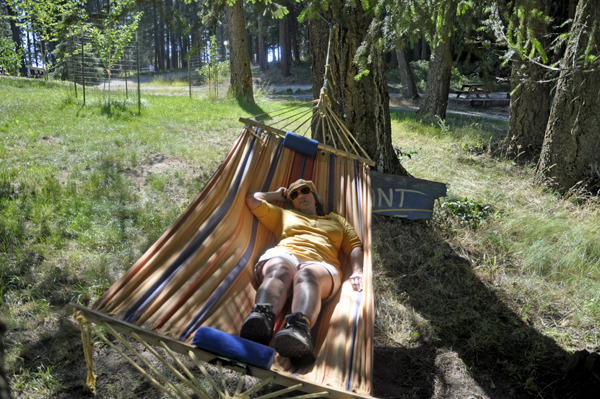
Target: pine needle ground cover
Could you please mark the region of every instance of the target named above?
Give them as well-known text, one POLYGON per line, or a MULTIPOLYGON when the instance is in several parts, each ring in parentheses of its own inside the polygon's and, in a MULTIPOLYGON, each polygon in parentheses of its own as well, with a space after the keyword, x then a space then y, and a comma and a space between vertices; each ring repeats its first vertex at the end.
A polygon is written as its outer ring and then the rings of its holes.
MULTIPOLYGON (((570 397, 559 369, 574 349, 597 349, 600 245, 598 241, 599 207, 593 199, 578 194, 565 199, 531 185, 531 170, 494 153, 507 128, 504 122, 449 118, 446 122, 421 120, 412 113, 392 113, 394 143, 405 166, 414 176, 449 183, 449 197, 439 201, 433 222, 408 222, 375 216, 373 230, 377 298, 374 395, 380 397, 439 398, 476 392, 483 397, 570 397), (460 384, 456 382, 454 369, 461 370, 460 384)), ((139 116, 136 103, 114 103, 110 110, 96 105, 83 107, 61 84, 3 79, 0 84, 4 99, 0 107, 0 311, 8 321, 6 364, 16 398, 87 398, 93 396, 85 384, 85 369, 79 329, 63 309, 69 301, 89 306, 162 234, 203 186, 229 150, 242 127, 236 118, 279 108, 283 105, 259 98, 257 107, 240 106, 235 101, 160 95, 146 97, 139 116)), ((109 348, 98 342, 93 346, 99 393, 106 398, 158 398, 162 395, 109 348)))

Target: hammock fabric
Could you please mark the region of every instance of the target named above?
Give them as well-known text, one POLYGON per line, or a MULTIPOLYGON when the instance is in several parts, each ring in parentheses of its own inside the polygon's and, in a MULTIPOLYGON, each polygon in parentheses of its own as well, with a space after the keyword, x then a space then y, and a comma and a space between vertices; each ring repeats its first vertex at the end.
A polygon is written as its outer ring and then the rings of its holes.
MULTIPOLYGON (((276 190, 300 178, 313 180, 329 211, 338 213, 354 226, 364 245, 364 291, 359 293, 353 291, 348 278, 351 274, 348 259, 341 259, 345 279, 336 297, 324 304, 321 314, 311 331, 315 341, 316 363, 296 370, 288 359, 277 356, 271 371, 304 379, 311 382, 368 396, 371 390, 373 317, 373 298, 371 264, 371 201, 369 167, 359 161, 319 151, 314 157, 301 154, 283 146, 282 138, 266 131, 246 125, 227 157, 204 188, 182 215, 138 261, 93 305, 93 309, 163 335, 189 343, 200 326, 208 326, 238 336, 242 322, 253 306, 256 286, 252 269, 262 252, 275 245, 274 236, 261 225, 245 205, 245 196, 251 192, 276 190)), ((282 328, 283 311, 276 324, 276 329, 282 328)))

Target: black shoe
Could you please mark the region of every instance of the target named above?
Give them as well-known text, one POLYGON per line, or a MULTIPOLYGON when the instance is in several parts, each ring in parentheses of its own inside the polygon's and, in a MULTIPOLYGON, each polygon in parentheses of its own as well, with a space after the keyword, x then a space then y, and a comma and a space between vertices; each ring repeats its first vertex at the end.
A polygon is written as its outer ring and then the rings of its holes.
POLYGON ((272 304, 255 304, 253 310, 246 318, 242 326, 240 333, 240 337, 268 346, 273 335, 273 330, 276 317, 272 310, 272 304))
POLYGON ((310 332, 310 327, 308 323, 303 317, 301 311, 287 315, 285 318, 286 323, 284 329, 280 331, 275 335, 274 348, 281 356, 288 357, 295 365, 304 365, 315 362, 315 358, 313 352, 313 344, 310 332))

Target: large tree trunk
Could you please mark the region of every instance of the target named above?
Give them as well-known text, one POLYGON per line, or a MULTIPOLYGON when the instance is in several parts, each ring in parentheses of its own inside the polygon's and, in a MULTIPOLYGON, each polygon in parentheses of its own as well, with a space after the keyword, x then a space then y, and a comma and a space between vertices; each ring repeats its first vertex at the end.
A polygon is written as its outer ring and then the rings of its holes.
MULTIPOLYGON (((542 83, 548 79, 547 69, 523 59, 516 55, 512 65, 511 82, 513 90, 510 103, 509 126, 505 142, 508 153, 517 155, 523 152, 532 157, 539 154, 543 143, 545 131, 550 111, 550 91, 552 86, 550 82, 542 83)), ((547 49, 549 44, 547 25, 540 20, 531 21, 529 26, 544 48, 547 49)), ((545 15, 549 15, 551 4, 550 0, 519 0, 515 3, 515 7, 520 7, 527 3, 533 8, 543 11, 545 15)))
POLYGON ((599 56, 598 51, 594 46, 591 54, 584 53, 590 44, 600 43, 600 29, 595 28, 600 21, 600 0, 580 0, 577 7, 571 37, 561 64, 561 71, 547 127, 540 160, 536 172, 537 180, 552 186, 564 193, 578 184, 594 191, 600 189, 600 102, 597 97, 600 92, 600 72, 597 62, 593 65, 584 65, 588 55, 599 56))
POLYGON ((258 16, 258 27, 259 31, 258 38, 259 60, 260 71, 265 71, 267 68, 267 50, 265 44, 265 34, 263 24, 263 20, 262 16, 258 16))
POLYGON ((406 99, 418 99, 419 96, 412 71, 406 57, 405 50, 398 48, 395 50, 400 76, 402 85, 403 93, 403 97, 406 99))
POLYGON ((246 101, 254 102, 253 93, 251 68, 246 39, 246 30, 245 26, 243 4, 242 0, 237 0, 233 6, 226 6, 227 14, 229 43, 230 49, 230 62, 231 78, 230 82, 229 93, 239 99, 246 101))
POLYGON ((281 69, 283 77, 290 77, 290 65, 291 61, 288 56, 289 52, 289 36, 288 29, 287 16, 280 20, 279 25, 279 35, 280 49, 281 69))
MULTIPOLYGON (((392 145, 391 134, 391 127, 385 58, 383 53, 375 51, 370 52, 372 61, 369 67, 370 73, 357 81, 353 78, 358 74, 358 66, 353 62, 355 54, 367 33, 372 18, 359 11, 345 17, 343 23, 343 54, 341 54, 339 25, 334 26, 330 52, 331 80, 328 84, 333 109, 369 156, 376 164, 377 170, 387 173, 406 175, 406 171, 401 165, 392 145), (343 76, 343 98, 341 88, 341 76, 343 76)), ((313 95, 317 98, 323 84, 329 34, 328 25, 320 18, 309 21, 310 29, 313 82, 313 95)), ((336 11, 337 16, 343 13, 339 10, 332 10, 336 5, 332 5, 324 15, 327 20, 333 20, 331 12, 336 11)))
POLYGON ((454 21, 456 14, 456 3, 453 1, 448 4, 445 12, 444 25, 440 28, 443 32, 441 35, 443 41, 440 41, 434 50, 429 65, 429 70, 425 94, 419 112, 422 115, 427 115, 438 116, 445 120, 448 100, 451 73, 453 62, 453 52, 455 37, 454 21))

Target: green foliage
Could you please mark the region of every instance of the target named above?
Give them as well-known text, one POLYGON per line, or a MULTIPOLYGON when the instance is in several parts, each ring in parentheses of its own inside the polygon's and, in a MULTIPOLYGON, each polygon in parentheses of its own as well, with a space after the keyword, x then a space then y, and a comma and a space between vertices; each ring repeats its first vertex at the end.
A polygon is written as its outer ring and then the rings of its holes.
MULTIPOLYGON (((424 91, 426 87, 426 80, 428 76, 429 70, 429 62, 424 60, 410 62, 410 66, 414 76, 415 82, 419 90, 424 91)), ((453 67, 451 72, 450 85, 451 89, 460 89, 462 83, 468 80, 466 77, 462 76, 457 67, 453 67)))
POLYGON ((88 27, 90 33, 103 65, 107 69, 112 69, 114 65, 122 56, 126 46, 132 39, 137 27, 142 14, 138 13, 128 16, 127 11, 128 7, 134 4, 135 0, 123 0, 111 3, 110 11, 101 27, 96 26, 88 27))
POLYGON ((446 197, 441 205, 441 213, 451 217, 458 221, 461 225, 475 229, 481 226, 485 221, 489 217, 496 214, 496 212, 492 206, 488 204, 466 198, 446 197))
POLYGON ((215 99, 218 98, 218 91, 219 77, 221 76, 229 70, 229 61, 218 62, 217 41, 215 34, 209 39, 211 40, 209 62, 196 70, 198 73, 208 81, 209 91, 209 95, 214 96, 215 99), (211 93, 211 84, 215 87, 211 93))
POLYGON ((0 37, 0 71, 6 71, 11 75, 15 73, 21 66, 21 61, 23 54, 23 49, 16 49, 16 45, 12 39, 4 37, 0 37))
MULTIPOLYGON (((84 8, 84 0, 76 0, 63 2, 59 2, 54 0, 7 0, 19 16, 18 25, 27 29, 32 29, 43 42, 55 42, 63 29, 65 28, 65 24, 68 20, 77 19, 82 19, 85 17, 84 8)), ((42 56, 43 65, 47 76, 47 72, 50 66, 51 60, 44 49, 42 56)))

